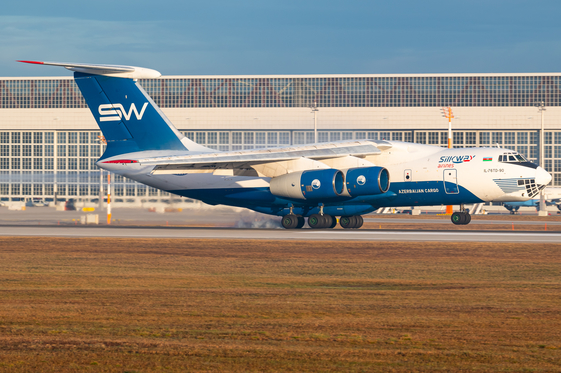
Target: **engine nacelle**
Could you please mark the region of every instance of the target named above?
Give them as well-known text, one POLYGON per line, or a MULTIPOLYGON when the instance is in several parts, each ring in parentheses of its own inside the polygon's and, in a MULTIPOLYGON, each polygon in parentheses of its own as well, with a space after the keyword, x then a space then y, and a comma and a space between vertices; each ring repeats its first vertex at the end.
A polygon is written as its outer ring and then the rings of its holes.
POLYGON ((354 197, 358 196, 382 194, 388 191, 390 186, 390 177, 389 172, 386 168, 377 166, 373 167, 365 167, 348 169, 345 176, 346 190, 350 196, 354 197))
POLYGON ((272 178, 270 182, 270 190, 273 195, 295 199, 312 200, 316 200, 329 199, 341 196, 344 192, 345 185, 343 172, 335 169, 324 169, 320 170, 308 170, 295 172, 272 178))

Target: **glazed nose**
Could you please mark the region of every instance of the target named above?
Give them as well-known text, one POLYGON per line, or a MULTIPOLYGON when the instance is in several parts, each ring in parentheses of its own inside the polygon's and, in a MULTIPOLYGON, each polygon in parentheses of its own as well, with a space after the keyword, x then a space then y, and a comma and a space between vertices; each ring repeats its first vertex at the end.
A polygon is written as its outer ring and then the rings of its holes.
POLYGON ((548 184, 552 180, 552 176, 544 169, 540 167, 537 167, 536 172, 535 181, 537 185, 542 185, 544 186, 548 184))

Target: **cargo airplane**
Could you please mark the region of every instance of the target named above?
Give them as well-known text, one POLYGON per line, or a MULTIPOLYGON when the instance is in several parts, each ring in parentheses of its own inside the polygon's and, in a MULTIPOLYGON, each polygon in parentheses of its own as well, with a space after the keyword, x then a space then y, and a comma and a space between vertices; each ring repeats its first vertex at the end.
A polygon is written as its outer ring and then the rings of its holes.
POLYGON ((450 149, 427 145, 385 140, 358 140, 291 146, 280 148, 219 152, 197 144, 179 132, 136 80, 162 76, 156 70, 127 66, 21 61, 35 64, 61 66, 73 71, 75 80, 107 142, 106 150, 96 164, 101 168, 158 189, 214 205, 220 204, 247 208, 259 212, 282 217, 282 225, 288 229, 303 228, 306 218, 310 228, 334 228, 338 223, 344 228, 360 228, 363 222, 362 215, 383 207, 446 205, 460 205, 459 211, 454 212, 450 219, 456 224, 468 224, 471 218, 463 205, 484 202, 525 201, 534 198, 551 180, 550 174, 514 151, 497 148, 460 148, 450 149))

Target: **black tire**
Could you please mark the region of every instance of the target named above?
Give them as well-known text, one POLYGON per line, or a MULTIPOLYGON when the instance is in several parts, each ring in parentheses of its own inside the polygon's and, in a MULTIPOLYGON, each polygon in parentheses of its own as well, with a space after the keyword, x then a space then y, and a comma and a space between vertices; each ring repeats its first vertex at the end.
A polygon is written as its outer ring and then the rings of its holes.
POLYGON ((331 229, 335 228, 337 226, 338 220, 335 216, 331 217, 333 218, 332 223, 329 227, 331 229))
POLYGON ((282 224, 285 229, 293 229, 297 227, 298 222, 298 218, 296 215, 292 215, 288 214, 290 215, 285 215, 282 219, 282 224))
POLYGON ((297 215, 297 218, 298 222, 296 228, 297 229, 301 229, 305 224, 305 218, 299 215, 297 215))
POLYGON ((308 225, 313 229, 318 229, 323 228, 324 223, 324 219, 322 215, 318 214, 312 214, 308 219, 308 225))
POLYGON ((350 229, 355 227, 356 223, 356 217, 354 216, 342 216, 339 221, 340 224, 342 228, 346 229, 350 229))
POLYGON ((339 220, 339 223, 342 228, 347 229, 349 228, 350 222, 350 217, 348 216, 341 216, 339 220))
POLYGON ((364 222, 362 216, 358 215, 356 217, 355 215, 356 221, 356 223, 354 228, 357 229, 361 228, 364 222))
POLYGON ((451 220, 453 224, 458 225, 462 225, 464 220, 463 214, 460 212, 454 212, 451 217, 451 220))
POLYGON ((330 215, 324 214, 323 217, 324 220, 322 228, 331 228, 332 225, 334 220, 336 223, 336 218, 330 215))
POLYGON ((465 213, 465 219, 463 224, 466 225, 470 223, 471 221, 471 215, 469 213, 465 213))

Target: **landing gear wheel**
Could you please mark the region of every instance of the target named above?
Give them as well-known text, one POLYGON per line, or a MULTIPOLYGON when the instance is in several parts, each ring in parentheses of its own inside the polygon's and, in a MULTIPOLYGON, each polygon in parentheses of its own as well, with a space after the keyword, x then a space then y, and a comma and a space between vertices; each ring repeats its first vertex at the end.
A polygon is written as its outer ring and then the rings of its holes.
POLYGON ((336 225, 336 219, 330 215, 324 214, 325 215, 317 214, 312 214, 308 219, 308 224, 311 228, 315 229, 326 228, 330 228, 333 224, 334 220, 336 225))
POLYGON ((299 215, 297 215, 298 225, 297 223, 296 229, 300 229, 304 226, 305 222, 305 218, 299 215))
POLYGON ((312 214, 308 219, 308 224, 312 229, 316 229, 323 228, 323 224, 324 220, 323 216, 319 214, 312 214))
POLYGON ((356 223, 354 228, 357 229, 361 228, 364 222, 362 216, 358 215, 355 216, 356 220, 356 223))
POLYGON ((328 227, 331 229, 335 228, 336 224, 337 226, 338 221, 336 217, 334 215, 332 218, 332 222, 330 226, 328 227))
POLYGON ((363 216, 357 215, 353 216, 342 216, 339 221, 341 226, 342 227, 346 229, 357 229, 361 227, 362 227, 364 221, 362 217, 363 216))
POLYGON ((471 220, 471 215, 465 212, 454 212, 451 217, 451 221, 456 225, 468 225, 471 220))
POLYGON ((349 229, 354 228, 357 222, 356 216, 342 216, 339 221, 342 228, 347 229, 349 229))
POLYGON ((294 229, 297 227, 298 223, 298 216, 289 214, 290 215, 285 215, 282 219, 282 224, 285 229, 294 229))
POLYGON ((336 225, 336 218, 332 217, 334 216, 324 214, 323 217, 324 221, 323 222, 323 228, 331 228, 331 225, 332 227, 334 220, 336 225))
POLYGON ((462 225, 464 220, 464 214, 460 212, 454 212, 451 217, 451 220, 453 224, 458 225, 462 225))

